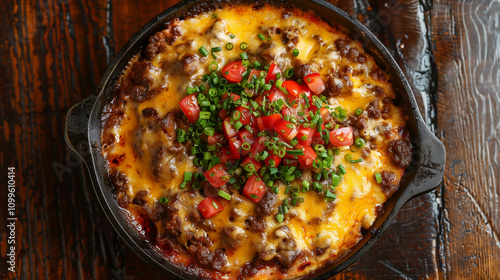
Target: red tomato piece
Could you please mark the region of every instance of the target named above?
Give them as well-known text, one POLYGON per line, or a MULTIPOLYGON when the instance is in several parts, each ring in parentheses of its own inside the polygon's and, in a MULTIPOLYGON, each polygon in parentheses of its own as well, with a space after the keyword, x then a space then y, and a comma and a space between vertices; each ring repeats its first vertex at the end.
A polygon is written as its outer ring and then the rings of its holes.
POLYGON ((214 135, 210 136, 207 136, 207 141, 209 145, 216 145, 218 143, 222 144, 224 138, 223 134, 219 132, 215 132, 214 135))
POLYGON ((223 205, 216 198, 206 197, 199 203, 198 208, 201 214, 207 219, 212 217, 216 215, 224 209, 223 205))
POLYGON ((244 169, 248 169, 247 165, 250 164, 252 164, 255 168, 255 172, 259 170, 262 166, 262 164, 254 159, 248 156, 246 156, 242 161, 240 164, 244 169))
POLYGON ((290 80, 286 80, 288 81, 283 82, 282 86, 287 89, 288 94, 293 96, 294 97, 300 97, 300 95, 302 91, 300 86, 297 82, 290 80))
POLYGON ((244 188, 243 190, 243 194, 250 199, 256 203, 258 203, 267 190, 267 186, 266 185, 262 179, 256 175, 253 175, 248 178, 244 188))
POLYGON ((321 116, 323 120, 323 124, 329 123, 331 120, 331 116, 330 111, 326 108, 321 108, 320 112, 321 114, 321 116))
POLYGON ((329 138, 330 142, 334 145, 338 147, 346 146, 350 146, 352 145, 354 141, 353 136, 353 131, 351 127, 343 127, 341 128, 335 129, 331 131, 330 130, 329 138))
POLYGON ((238 133, 238 132, 230 122, 230 116, 229 116, 224 119, 224 120, 222 128, 224 135, 227 138, 225 139, 229 139, 237 135, 238 133))
POLYGON ((263 151, 265 148, 264 142, 269 139, 265 136, 260 136, 253 144, 250 149, 249 154, 250 157, 253 157, 263 151))
POLYGON ((287 140, 292 140, 298 133, 298 129, 297 131, 296 125, 288 121, 282 120, 281 120, 274 126, 274 130, 277 132, 287 140))
POLYGON ((255 141, 254 135, 248 131, 247 130, 243 130, 239 132, 239 137, 242 143, 242 147, 241 152, 242 155, 247 155, 250 151, 250 149, 244 149, 244 146, 248 147, 251 147, 252 145, 255 141))
POLYGON ((304 155, 301 155, 297 156, 299 162, 304 169, 309 168, 311 167, 314 160, 316 159, 317 155, 313 148, 307 145, 303 145, 299 144, 295 146, 295 149, 304 151, 304 155))
POLYGON ((296 166, 298 165, 298 161, 299 160, 295 159, 284 158, 283 161, 283 165, 288 166, 296 166))
POLYGON ((220 187, 226 183, 230 178, 231 176, 226 172, 227 168, 222 164, 218 164, 211 169, 206 171, 203 173, 207 180, 212 186, 216 187, 220 187))
POLYGON ((321 93, 325 90, 326 87, 319 73, 313 73, 304 77, 304 79, 303 79, 309 88, 313 93, 317 95, 321 93))
POLYGON ((275 89, 271 89, 267 99, 268 99, 267 102, 273 102, 282 99, 283 101, 287 101, 285 100, 287 96, 286 95, 284 92, 277 88, 273 88, 275 89))
POLYGON ((221 109, 218 114, 221 119, 225 119, 227 116, 227 110, 223 109, 221 109))
POLYGON ((233 160, 231 156, 231 152, 230 152, 228 147, 227 146, 223 146, 215 153, 220 159, 222 164, 224 164, 228 162, 229 161, 233 160))
POLYGON ((239 121, 244 125, 248 125, 254 122, 255 122, 255 118, 248 108, 247 110, 247 108, 240 106, 236 107, 235 110, 239 111, 241 114, 239 121))
POLYGON ((298 129, 298 132, 296 137, 299 143, 303 145, 310 145, 315 132, 312 128, 308 127, 307 128, 302 126, 301 125, 298 129), (306 139, 304 140, 303 141, 303 136, 306 139))
POLYGON ((222 68, 222 73, 227 80, 234 83, 238 83, 242 81, 242 77, 243 78, 241 74, 245 71, 246 67, 242 65, 242 61, 232 61, 234 62, 229 63, 222 68))
POLYGON ((254 135, 248 131, 247 130, 243 130, 239 132, 239 137, 242 142, 246 142, 250 144, 250 146, 254 143, 255 139, 254 135))
POLYGON ((242 141, 236 139, 236 137, 229 139, 229 148, 231 155, 232 158, 235 159, 240 159, 240 153, 242 141))
POLYGON ((194 124, 198 119, 201 110, 197 100, 197 95, 195 94, 191 94, 182 99, 179 103, 181 109, 186 116, 190 122, 194 124))
POLYGON ((265 79, 265 83, 269 83, 270 80, 274 80, 276 83, 276 75, 277 73, 281 73, 281 71, 278 66, 274 63, 271 63, 270 67, 268 71, 268 73, 265 79))
POLYGON ((272 152, 270 152, 268 156, 265 160, 265 164, 270 167, 278 167, 281 162, 282 158, 272 152), (274 165, 271 165, 270 162, 272 160, 274 161, 274 165))
POLYGON ((281 119, 282 118, 280 114, 274 114, 269 116, 259 117, 257 119, 257 123, 259 127, 260 130, 262 131, 266 129, 273 129, 274 127, 281 119))

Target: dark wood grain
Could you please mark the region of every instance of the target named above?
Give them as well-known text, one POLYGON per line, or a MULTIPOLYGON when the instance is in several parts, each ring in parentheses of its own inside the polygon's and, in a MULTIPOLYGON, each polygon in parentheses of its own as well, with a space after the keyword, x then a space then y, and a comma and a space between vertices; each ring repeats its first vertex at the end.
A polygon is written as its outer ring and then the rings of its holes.
MULTIPOLYGON (((86 169, 65 146, 63 132, 65 114, 70 107, 92 93, 113 56, 138 29, 157 14, 178 1, 58 0, 24 1, 0 1, 0 43, 1 104, 0 162, 2 177, 9 165, 17 168, 17 273, 10 273, 5 269, 6 235, 0 235, 0 279, 166 279, 136 256, 119 238, 103 217, 94 197, 86 169)), ((500 41, 500 1, 412 0, 389 1, 359 0, 347 1, 333 0, 338 5, 368 26, 382 41, 393 54, 409 79, 428 125, 432 128, 446 145, 448 158, 444 184, 439 190, 410 201, 398 215, 394 223, 380 240, 361 260, 334 279, 499 279, 500 255, 499 227, 500 223, 499 154, 500 52, 498 48, 500 41)), ((0 205, 4 206, 7 193, 2 180, 0 191, 0 205)), ((3 208, 0 213, 2 224, 7 218, 3 208)))
POLYGON ((435 20, 432 30, 432 36, 442 38, 433 42, 439 78, 437 92, 438 102, 437 113, 438 135, 445 144, 448 154, 444 183, 441 193, 443 211, 440 220, 440 247, 445 276, 450 279, 470 278, 479 275, 483 279, 500 279, 500 243, 499 239, 500 227, 500 167, 499 162, 500 148, 500 50, 498 46, 500 42, 500 1, 477 1, 451 1, 444 3, 435 3, 432 13, 435 20))

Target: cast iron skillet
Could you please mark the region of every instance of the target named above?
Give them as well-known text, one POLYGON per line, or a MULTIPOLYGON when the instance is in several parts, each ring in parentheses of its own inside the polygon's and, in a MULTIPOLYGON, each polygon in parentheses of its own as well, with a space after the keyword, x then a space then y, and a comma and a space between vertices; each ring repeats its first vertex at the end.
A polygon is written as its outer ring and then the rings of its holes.
MULTIPOLYGON (((366 28, 359 22, 337 7, 323 0, 288 0, 287 2, 313 10, 326 21, 346 27, 351 36, 362 43, 366 51, 375 58, 379 66, 386 69, 391 74, 394 86, 401 104, 405 107, 409 116, 408 126, 414 148, 412 161, 403 177, 398 191, 384 204, 385 214, 378 218, 370 230, 366 232, 361 241, 341 260, 321 268, 304 279, 328 279, 357 261, 380 237, 388 227, 398 211, 407 201, 416 196, 431 191, 439 185, 442 179, 445 160, 445 150, 443 145, 424 124, 408 82, 401 70, 381 42, 366 28)), ((65 126, 66 141, 70 148, 82 158, 88 169, 97 198, 108 219, 125 242, 145 261, 163 273, 175 279, 194 279, 192 275, 170 263, 141 235, 131 225, 116 202, 101 151, 100 137, 101 133, 101 115, 103 108, 113 97, 113 86, 127 63, 146 43, 148 38, 163 27, 163 23, 181 16, 184 11, 203 2, 214 2, 207 0, 187 0, 173 6, 160 14, 149 22, 132 37, 116 56, 109 66, 94 94, 72 107, 68 112, 65 126)))

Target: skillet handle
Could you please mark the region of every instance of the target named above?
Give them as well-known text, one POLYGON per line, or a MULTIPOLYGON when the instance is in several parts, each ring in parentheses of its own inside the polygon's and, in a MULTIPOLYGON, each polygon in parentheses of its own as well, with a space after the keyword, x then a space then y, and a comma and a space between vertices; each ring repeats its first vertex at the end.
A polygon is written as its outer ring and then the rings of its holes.
POLYGON ((87 159, 90 158, 90 152, 88 140, 88 124, 91 112, 97 98, 95 95, 91 95, 84 100, 70 108, 67 113, 65 125, 65 140, 68 146, 86 162, 88 162, 87 159))
POLYGON ((416 170, 415 175, 412 181, 412 186, 406 189, 410 191, 406 201, 414 197, 428 192, 433 190, 440 185, 443 179, 444 170, 446 158, 446 152, 443 144, 427 127, 423 122, 419 122, 419 131, 421 131, 419 141, 415 142, 417 154, 414 155, 417 163, 412 163, 409 168, 413 166, 416 170))

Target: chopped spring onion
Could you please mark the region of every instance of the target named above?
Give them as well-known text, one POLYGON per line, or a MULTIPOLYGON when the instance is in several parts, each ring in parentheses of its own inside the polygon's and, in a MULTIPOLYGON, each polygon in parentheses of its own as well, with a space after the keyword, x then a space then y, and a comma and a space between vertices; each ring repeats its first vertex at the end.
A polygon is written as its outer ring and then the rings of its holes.
POLYGON ((214 60, 209 64, 209 69, 212 73, 213 72, 217 71, 219 67, 217 62, 218 61, 214 60))
POLYGON ((285 77, 290 78, 292 77, 294 73, 294 69, 293 68, 289 68, 287 69, 286 69, 284 73, 285 77))
POLYGON ((246 52, 244 52, 240 54, 241 59, 243 60, 247 60, 248 58, 248 56, 246 52))
POLYGON ((310 185, 309 181, 305 180, 302 183, 302 192, 304 193, 308 191, 310 186, 310 185))
POLYGON ((219 46, 211 48, 211 51, 214 52, 219 52, 223 49, 219 46))
POLYGON ((355 146, 360 149, 364 147, 365 143, 364 139, 362 138, 357 138, 355 141, 355 146))
POLYGON ((187 170, 184 174, 184 180, 185 182, 189 182, 192 181, 193 175, 193 173, 188 171, 187 170))
POLYGON ((161 203, 164 204, 168 203, 169 199, 167 197, 163 197, 159 199, 160 204, 161 203))
POLYGON ((246 42, 242 42, 240 45, 240 49, 242 50, 246 50, 248 46, 246 42))
POLYGON ((218 206, 215 202, 216 201, 212 201, 212 204, 215 209, 218 210, 219 207, 218 206))
POLYGON ((226 46, 227 51, 228 50, 232 50, 233 48, 233 44, 231 43, 227 43, 226 46))
POLYGON ((346 174, 346 172, 345 168, 341 163, 340 165, 339 163, 338 168, 341 173, 342 174, 346 174))
POLYGON ((378 184, 382 183, 382 179, 381 174, 377 172, 377 173, 374 174, 376 179, 376 181, 378 184))
POLYGON ((276 216, 277 221, 280 223, 282 223, 284 219, 284 215, 280 213, 279 212, 276 216))
POLYGON ((257 35, 259 39, 264 40, 267 38, 261 33, 260 33, 257 35))
POLYGON ((292 53, 294 57, 297 57, 299 54, 299 50, 297 49, 293 49, 292 53))
POLYGON ((355 112, 356 116, 360 116, 363 112, 363 109, 359 108, 355 110, 355 112))
POLYGON ((207 49, 203 46, 201 46, 198 51, 205 57, 208 56, 209 53, 207 49))
POLYGON ((228 193, 222 190, 219 190, 218 193, 219 196, 227 200, 231 200, 231 195, 228 193))

